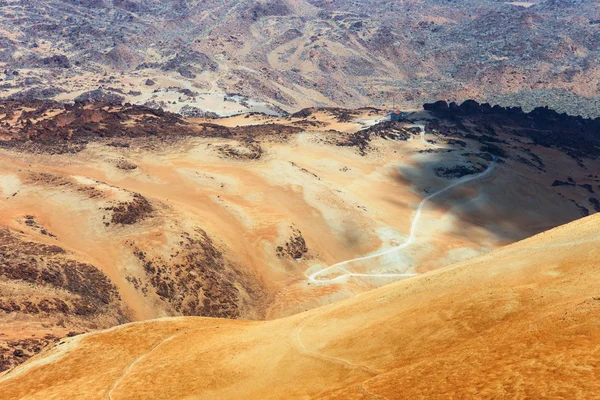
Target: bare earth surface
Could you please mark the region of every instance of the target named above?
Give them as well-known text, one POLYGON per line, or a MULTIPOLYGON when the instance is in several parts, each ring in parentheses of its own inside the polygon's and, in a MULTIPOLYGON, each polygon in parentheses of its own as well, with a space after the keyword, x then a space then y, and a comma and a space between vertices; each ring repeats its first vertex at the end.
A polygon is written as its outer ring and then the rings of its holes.
MULTIPOLYGON (((196 316, 256 320, 281 318, 344 299, 403 278, 447 266, 573 220, 594 211, 599 178, 589 172, 599 169, 597 161, 586 156, 590 146, 565 149, 532 144, 498 122, 494 139, 505 151, 503 157, 490 155, 489 136, 467 135, 424 112, 413 115, 421 123, 379 123, 385 114, 380 110, 304 110, 288 118, 248 115, 215 120, 187 119, 133 107, 87 105, 64 110, 33 105, 11 105, 5 113, 0 154, 0 232, 2 236, 0 280, 0 357, 3 370, 19 364, 61 338, 129 322, 176 316, 196 316)), ((465 120, 463 129, 482 126, 492 129, 488 122, 465 120)))
POLYGON ((600 2, 593 0, 461 0, 1 0, 0 5, 0 398, 62 399, 77 398, 343 398, 598 398, 597 317, 597 247, 600 193, 600 2))
POLYGON ((131 324, 109 330, 68 339, 0 378, 3 399, 66 398, 94 399, 241 398, 385 398, 389 399, 440 398, 594 398, 600 389, 596 365, 600 362, 598 300, 600 221, 597 214, 465 262, 386 286, 335 304, 279 320, 259 322, 196 318, 167 319, 131 324))

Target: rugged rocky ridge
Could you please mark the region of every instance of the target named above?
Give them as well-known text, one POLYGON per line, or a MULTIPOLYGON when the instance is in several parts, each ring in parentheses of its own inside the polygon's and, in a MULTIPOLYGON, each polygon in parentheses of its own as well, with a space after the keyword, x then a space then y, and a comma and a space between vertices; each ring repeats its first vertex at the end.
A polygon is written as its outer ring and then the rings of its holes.
MULTIPOLYGON (((567 97, 539 96, 535 94, 567 92, 579 99, 598 99, 600 43, 597 27, 600 13, 593 1, 583 1, 574 6, 557 6, 555 1, 543 0, 526 3, 487 0, 451 2, 433 0, 395 2, 374 0, 356 1, 337 0, 333 1, 303 0, 292 4, 285 0, 167 1, 74 1, 52 0, 39 7, 25 0, 5 1, 0 11, 3 25, 10 34, 3 35, 0 44, 0 68, 5 71, 0 88, 6 95, 33 90, 51 97, 50 86, 78 94, 104 87, 118 88, 124 92, 152 90, 145 83, 149 79, 156 83, 152 88, 163 86, 162 77, 179 82, 181 86, 239 93, 252 98, 263 99, 290 110, 306 106, 346 106, 406 104, 417 105, 440 97, 461 101, 469 98, 492 99, 512 104, 518 102, 529 108, 550 104, 557 110, 597 116, 598 110, 591 108, 579 111, 567 97)), ((143 104, 145 98, 130 96, 143 104)))
POLYGON ((50 102, 23 102, 9 101, 0 104, 0 135, 2 147, 33 146, 42 149, 46 148, 56 152, 81 150, 89 140, 105 138, 127 138, 157 136, 189 135, 193 132, 187 128, 187 124, 177 115, 141 106, 127 105, 113 105, 100 102, 89 103, 85 102, 78 102, 73 105, 50 102))
MULTIPOLYGON (((453 102, 440 101, 424 105, 424 109, 430 112, 439 119, 428 126, 443 135, 451 133, 453 127, 464 131, 465 137, 471 137, 475 135, 490 151, 507 144, 497 137, 497 130, 523 139, 530 140, 532 144, 546 147, 559 149, 580 162, 584 158, 600 158, 600 118, 591 119, 559 113, 546 107, 539 107, 529 112, 525 112, 519 107, 510 107, 492 106, 488 104, 480 104, 472 100, 468 100, 459 105, 453 102)), ((502 156, 501 150, 496 150, 497 155, 502 156)))

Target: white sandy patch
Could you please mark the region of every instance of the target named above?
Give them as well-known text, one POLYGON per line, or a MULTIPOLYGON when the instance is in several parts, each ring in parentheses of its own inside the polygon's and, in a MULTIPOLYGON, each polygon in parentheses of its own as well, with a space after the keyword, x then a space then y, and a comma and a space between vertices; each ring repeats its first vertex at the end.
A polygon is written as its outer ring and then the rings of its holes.
POLYGON ((87 177, 75 175, 71 177, 78 183, 82 185, 94 187, 97 190, 105 192, 112 195, 115 200, 126 201, 131 199, 131 194, 128 192, 116 187, 97 181, 87 177))
POLYGON ((265 197, 264 193, 260 192, 251 192, 244 195, 243 198, 248 201, 254 203, 261 203, 265 201, 265 197))
POLYGON ((379 227, 375 230, 377 234, 382 241, 382 242, 387 244, 391 244, 391 247, 395 247, 407 240, 408 235, 390 227, 379 227))
POLYGON ((506 2, 506 4, 510 5, 519 6, 523 7, 528 8, 536 4, 537 3, 529 2, 506 2))
POLYGON ((0 175, 0 189, 5 196, 10 196, 18 192, 21 187, 21 182, 17 175, 0 175))
POLYGON ((79 183, 85 185, 91 185, 95 186, 97 183, 98 182, 90 178, 82 176, 73 176, 74 180, 79 183))
POLYGON ((164 102, 163 109, 173 112, 179 112, 183 107, 188 106, 195 107, 205 111, 214 112, 221 116, 228 116, 242 113, 259 112, 271 115, 278 115, 268 103, 259 100, 237 95, 227 95, 226 93, 212 92, 202 92, 198 93, 192 86, 187 88, 198 94, 195 96, 188 96, 176 90, 162 88, 155 92, 149 91, 135 98, 134 101, 137 104, 144 104, 149 101, 164 102))

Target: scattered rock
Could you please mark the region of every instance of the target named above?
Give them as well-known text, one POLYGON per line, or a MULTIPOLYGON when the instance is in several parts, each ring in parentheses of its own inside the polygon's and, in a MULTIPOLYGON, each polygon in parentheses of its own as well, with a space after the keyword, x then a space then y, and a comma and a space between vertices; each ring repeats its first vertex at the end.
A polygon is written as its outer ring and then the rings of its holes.
POLYGON ((278 246, 276 250, 277 250, 277 256, 280 258, 287 256, 293 259, 301 259, 308 251, 305 240, 302 235, 301 231, 295 228, 296 227, 291 227, 292 233, 288 240, 285 244, 285 246, 278 246))
POLYGON ((122 160, 117 161, 116 166, 119 169, 127 171, 134 170, 138 168, 137 165, 134 164, 124 159, 122 160))
POLYGON ((64 55, 57 55, 49 57, 48 57, 41 60, 41 65, 42 65, 49 68, 71 68, 71 65, 69 59, 64 55))
POLYGON ((151 216, 154 209, 145 197, 137 193, 134 193, 132 201, 126 202, 121 202, 115 206, 104 208, 112 213, 111 223, 123 225, 131 225, 136 223, 151 216))

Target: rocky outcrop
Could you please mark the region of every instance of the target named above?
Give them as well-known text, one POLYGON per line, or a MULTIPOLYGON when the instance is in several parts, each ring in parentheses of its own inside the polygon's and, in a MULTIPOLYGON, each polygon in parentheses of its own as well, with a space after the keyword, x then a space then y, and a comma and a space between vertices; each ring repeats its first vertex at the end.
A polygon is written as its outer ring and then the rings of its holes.
POLYGON ((72 105, 50 102, 0 102, 0 121, 3 140, 0 140, 0 146, 30 151, 55 153, 74 152, 82 150, 89 141, 111 138, 124 138, 159 137, 164 139, 201 134, 198 129, 193 129, 178 115, 137 105, 113 106, 106 103, 76 103, 72 105), (12 120, 16 115, 16 121, 12 120))
POLYGON ((166 256, 162 253, 155 254, 151 249, 147 252, 135 247, 134 254, 142 265, 146 275, 144 279, 129 279, 142 292, 154 291, 162 300, 170 305, 178 315, 230 318, 239 318, 248 314, 249 309, 254 308, 262 301, 263 288, 259 280, 248 272, 240 269, 225 257, 225 249, 217 245, 207 233, 200 229, 180 234, 178 244, 166 256))
POLYGON ((302 258, 309 251, 304 238, 300 230, 292 226, 292 232, 287 242, 282 246, 278 246, 276 249, 276 253, 279 258, 288 257, 292 258, 297 260, 302 258))
MULTIPOLYGON (((410 128, 405 128, 400 122, 390 121, 385 121, 376 124, 366 129, 365 132, 370 135, 379 137, 385 139, 395 140, 400 141, 406 141, 411 137, 413 132, 410 131, 410 128)), ((417 132, 421 132, 417 128, 417 132)))
POLYGON ((180 115, 187 118, 198 118, 211 119, 215 119, 219 118, 219 115, 213 112, 203 110, 193 106, 187 105, 182 107, 178 113, 180 115))
POLYGON ((162 65, 161 69, 164 71, 175 71, 184 77, 192 79, 196 77, 196 74, 206 71, 216 71, 218 68, 218 64, 211 59, 208 55, 192 50, 186 50, 180 52, 168 61, 162 65))
POLYGON ((86 92, 76 97, 75 101, 78 102, 103 103, 111 105, 120 105, 124 102, 125 98, 123 96, 110 92, 108 92, 102 89, 98 89, 86 92))
POLYGON ((117 205, 106 208, 107 211, 112 211, 111 223, 121 225, 132 225, 151 216, 154 210, 154 209, 147 199, 138 193, 134 193, 131 201, 117 203, 117 205))
POLYGON ((423 105, 425 109, 438 119, 429 124, 429 128, 434 129, 442 135, 454 135, 459 132, 465 137, 478 140, 482 143, 482 150, 501 157, 506 157, 507 143, 496 138, 498 131, 516 138, 521 137, 532 141, 534 145, 558 149, 580 162, 585 158, 600 158, 600 118, 590 119, 558 113, 545 107, 539 107, 528 113, 524 112, 520 107, 503 107, 496 105, 480 104, 472 100, 468 100, 459 105, 455 103, 448 103, 440 101, 423 105))
POLYGON ((7 98, 10 100, 24 102, 32 102, 40 100, 47 100, 53 98, 62 93, 67 92, 64 89, 56 87, 35 87, 30 89, 24 90, 11 95, 7 98))
POLYGON ((254 4, 249 10, 248 14, 252 21, 256 21, 264 17, 271 16, 284 16, 290 14, 290 10, 286 4, 281 0, 270 0, 266 2, 254 2, 254 4))
POLYGON ((308 107, 310 108, 305 108, 297 112, 290 115, 291 118, 306 118, 312 115, 317 112, 322 112, 330 115, 336 118, 337 122, 348 122, 355 118, 359 114, 359 110, 352 110, 343 108, 333 107, 308 107))
POLYGON ((436 167, 434 170, 437 176, 445 178, 451 178, 451 179, 464 177, 464 176, 477 174, 483 172, 484 168, 479 166, 469 165, 454 165, 456 166, 444 167, 436 167))
POLYGON ((105 328, 129 321, 116 287, 107 276, 93 265, 78 261, 66 250, 58 246, 33 241, 24 234, 0 227, 0 287, 10 287, 10 290, 0 290, 0 325, 5 329, 10 330, 15 322, 28 322, 33 326, 39 325, 38 334, 34 338, 15 340, 6 340, 0 334, 0 371, 21 363, 41 350, 44 346, 57 340, 70 327, 79 330, 105 328))
POLYGON ((403 141, 408 140, 411 136, 411 132, 407 129, 403 127, 401 123, 393 121, 385 121, 356 132, 342 139, 337 142, 337 146, 357 147, 360 155, 366 156, 369 150, 369 145, 373 138, 377 137, 385 139, 403 141))
POLYGON ((47 334, 42 338, 35 338, 23 339, 4 341, 0 340, 0 372, 13 368, 40 352, 47 346, 58 341, 59 337, 51 334, 47 334))
POLYGON ((68 58, 64 55, 57 55, 41 59, 39 66, 49 68, 71 68, 71 64, 68 58))

